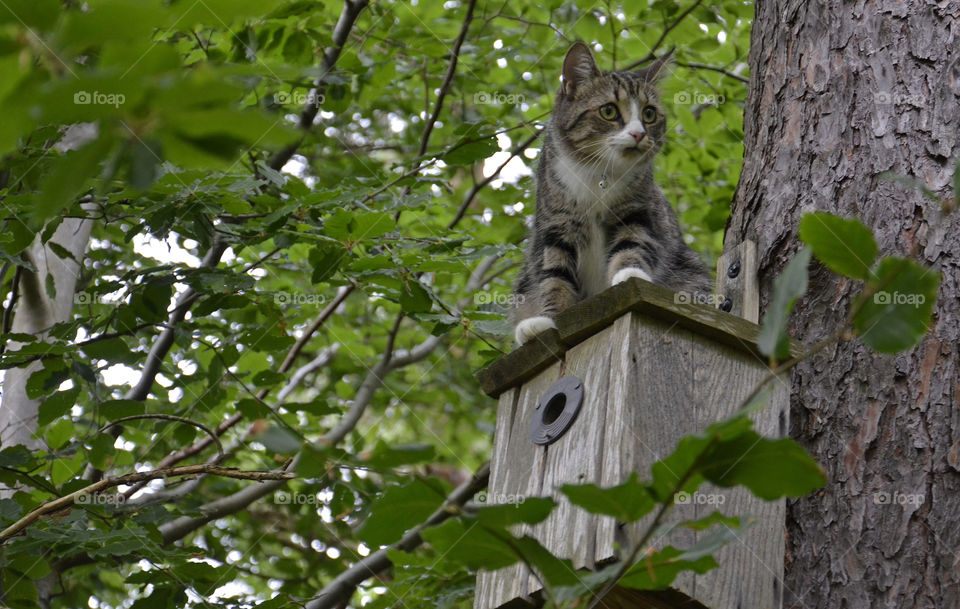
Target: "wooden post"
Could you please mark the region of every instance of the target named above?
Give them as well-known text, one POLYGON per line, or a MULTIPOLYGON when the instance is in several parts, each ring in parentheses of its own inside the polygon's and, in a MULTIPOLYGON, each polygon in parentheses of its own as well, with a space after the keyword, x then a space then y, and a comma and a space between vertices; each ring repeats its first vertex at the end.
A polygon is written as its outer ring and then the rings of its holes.
MULTIPOLYGON (((710 307, 682 302, 666 288, 633 278, 567 310, 558 317, 558 329, 518 349, 479 373, 482 389, 499 400, 488 497, 553 495, 559 505, 546 521, 517 532, 531 534, 556 555, 571 559, 577 569, 593 569, 615 558, 619 541, 637 536, 647 523, 643 521, 625 530, 611 518, 593 515, 571 505, 557 489, 565 483, 621 484, 634 470, 647 478, 652 464, 671 453, 680 437, 697 432, 731 413, 767 372, 765 360, 757 351, 755 340, 760 328, 754 323, 710 307), (579 414, 567 433, 549 445, 535 445, 530 437, 530 422, 544 391, 560 377, 573 375, 582 381, 585 396, 579 414)), ((757 500, 744 489, 720 489, 704 485, 697 494, 679 501, 672 518, 683 520, 702 517, 717 509, 729 515, 753 516, 757 523, 717 555, 720 568, 703 575, 682 574, 671 589, 652 593, 619 589, 609 598, 608 607, 706 607, 710 609, 780 608, 784 550, 784 503, 757 500)), ((539 585, 523 565, 516 565, 493 572, 479 572, 474 609, 509 607, 536 599, 539 585)), ((739 259, 741 270, 719 283, 737 304, 737 312, 749 315, 756 307, 755 248, 748 243, 720 258, 725 270, 739 259)), ((759 434, 776 437, 786 432, 789 387, 783 383, 775 385, 769 405, 754 416, 759 434)), ((683 528, 654 543, 688 547, 702 534, 683 528)))

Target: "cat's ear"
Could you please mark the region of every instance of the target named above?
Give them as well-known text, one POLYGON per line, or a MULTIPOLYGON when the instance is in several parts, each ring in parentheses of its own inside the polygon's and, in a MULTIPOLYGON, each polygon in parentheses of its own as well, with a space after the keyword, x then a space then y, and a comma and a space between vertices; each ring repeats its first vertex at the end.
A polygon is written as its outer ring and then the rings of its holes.
POLYGON ((635 71, 644 81, 651 83, 656 83, 664 79, 670 72, 673 65, 673 56, 675 47, 673 47, 659 58, 646 66, 635 71))
POLYGON ((568 50, 564 59, 562 73, 564 94, 569 97, 584 82, 600 74, 599 69, 588 46, 582 42, 576 42, 568 50))

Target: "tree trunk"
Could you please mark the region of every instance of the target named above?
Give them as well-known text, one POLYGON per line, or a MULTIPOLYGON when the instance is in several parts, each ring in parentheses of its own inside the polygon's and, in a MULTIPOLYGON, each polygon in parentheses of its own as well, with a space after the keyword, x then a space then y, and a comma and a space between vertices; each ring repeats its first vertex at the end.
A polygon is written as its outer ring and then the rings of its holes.
MULTIPOLYGON (((779 0, 757 2, 750 54, 751 78, 745 113, 745 159, 726 236, 728 250, 747 237, 757 240, 764 305, 770 300, 772 282, 798 248, 797 227, 802 212, 821 210, 860 219, 874 230, 882 254, 909 255, 941 272, 942 280, 930 332, 915 349, 893 356, 873 353, 856 339, 840 343, 797 367, 792 376, 791 433, 826 467, 828 482, 821 492, 789 503, 787 517, 788 551, 784 589, 784 607, 865 609, 880 607, 960 607, 960 429, 958 345, 960 341, 960 221, 916 188, 884 178, 885 171, 915 180, 949 201, 960 130, 960 2, 806 2, 779 0)), ((808 296, 798 302, 790 331, 807 345, 837 329, 861 286, 812 263, 808 296)))
MULTIPOLYGON (((88 244, 92 225, 92 221, 75 218, 66 218, 49 239, 71 253, 74 259, 60 258, 47 243, 41 243, 39 236, 22 255, 37 271, 23 270, 19 278, 19 296, 11 326, 11 332, 33 335, 42 338, 51 327, 70 318, 76 286, 81 268, 77 261, 82 261, 88 244), (55 290, 55 297, 51 298, 47 291, 48 277, 55 290)), ((42 368, 42 362, 37 361, 23 368, 11 368, 4 373, 0 398, 0 448, 20 444, 32 449, 43 448, 42 440, 31 437, 36 433, 39 400, 29 399, 26 394, 26 384, 32 374, 42 368)), ((66 128, 60 141, 52 147, 62 152, 79 148, 96 137, 98 127, 90 123, 79 123, 66 128)), ((85 202, 81 208, 92 212, 96 207, 85 202)), ((8 496, 8 490, 0 484, 0 497, 8 496)), ((12 343, 7 347, 14 350, 19 349, 19 343, 12 343)))

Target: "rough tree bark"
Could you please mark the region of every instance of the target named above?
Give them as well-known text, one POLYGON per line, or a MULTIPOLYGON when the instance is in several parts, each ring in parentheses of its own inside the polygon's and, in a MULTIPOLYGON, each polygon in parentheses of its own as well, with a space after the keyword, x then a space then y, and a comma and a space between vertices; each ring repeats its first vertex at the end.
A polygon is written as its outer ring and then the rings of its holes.
MULTIPOLYGON (((874 229, 882 253, 910 255, 943 273, 930 334, 913 350, 894 356, 873 354, 858 340, 845 341, 796 368, 792 379, 791 432, 826 468, 829 483, 817 494, 789 503, 787 519, 788 549, 784 607, 865 609, 880 607, 960 607, 960 357, 960 219, 914 188, 883 178, 884 171, 916 180, 949 200, 960 132, 960 3, 927 1, 823 2, 776 0, 757 2, 750 54, 751 78, 745 113, 745 160, 726 236, 728 249, 747 237, 757 240, 762 288, 768 300, 773 280, 798 248, 796 232, 801 213, 815 209, 858 218, 874 229)), ((798 303, 792 327, 793 335, 809 344, 837 329, 860 285, 837 277, 814 262, 808 295, 798 303)))

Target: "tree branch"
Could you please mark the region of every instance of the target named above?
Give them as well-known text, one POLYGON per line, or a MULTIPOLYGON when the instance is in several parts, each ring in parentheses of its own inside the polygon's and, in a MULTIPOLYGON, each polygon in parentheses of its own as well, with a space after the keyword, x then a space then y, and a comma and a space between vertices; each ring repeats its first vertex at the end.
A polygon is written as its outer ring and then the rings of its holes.
MULTIPOLYGON (((146 400, 155 379, 166 356, 173 344, 176 330, 179 323, 183 321, 190 306, 199 298, 200 294, 191 288, 187 288, 180 296, 175 307, 169 317, 166 328, 157 338, 148 354, 138 383, 127 392, 124 398, 129 400, 140 401, 146 400)), ((213 268, 218 264, 228 245, 216 238, 201 263, 201 268, 213 268)))
POLYGON ((541 134, 542 130, 536 130, 533 134, 514 148, 510 155, 492 174, 473 186, 464 199, 453 219, 447 228, 452 230, 464 216, 467 210, 480 190, 485 187, 497 177, 505 166, 516 157, 524 152, 541 134))
POLYGON ((152 419, 169 420, 184 423, 198 428, 205 432, 216 444, 218 449, 218 453, 221 459, 224 455, 223 447, 218 438, 208 426, 202 423, 183 417, 165 414, 140 414, 138 415, 132 415, 120 418, 101 427, 98 433, 102 432, 111 427, 127 421, 145 419, 152 419))
MULTIPOLYGON (((312 336, 321 326, 336 310, 343 301, 354 291, 356 286, 352 284, 341 289, 333 300, 323 310, 317 318, 291 348, 278 370, 279 374, 289 370, 297 356, 312 336)), ((157 467, 169 467, 201 452, 213 443, 208 436, 191 445, 166 457, 159 463, 157 467)), ((218 438, 242 420, 243 416, 241 412, 236 412, 218 425, 214 433, 218 438)), ((263 400, 269 394, 269 388, 263 388, 257 395, 258 400, 263 400)), ((144 485, 136 485, 127 491, 127 496, 132 495, 144 485)), ((288 387, 292 390, 293 379, 284 389, 284 398, 289 392, 288 387)), ((319 367, 315 365, 312 369, 319 367)))
POLYGON ((696 0, 693 4, 680 14, 676 20, 672 24, 665 28, 661 35, 651 48, 647 55, 634 62, 627 66, 624 70, 632 70, 643 64, 656 58, 655 51, 663 42, 669 33, 681 23, 685 17, 691 13, 695 8, 701 4, 702 0, 696 0))
POLYGON ((62 497, 45 503, 36 508, 0 533, 0 544, 24 529, 44 515, 59 511, 72 506, 79 497, 94 494, 115 486, 147 480, 177 476, 208 474, 238 479, 261 481, 268 480, 287 480, 293 478, 294 474, 285 472, 249 471, 210 465, 190 465, 184 466, 133 473, 117 477, 103 479, 62 497))
MULTIPOLYGON (((342 11, 333 31, 332 45, 325 50, 322 62, 322 73, 315 79, 313 88, 301 113, 299 125, 305 133, 310 129, 319 110, 319 105, 316 101, 326 88, 325 78, 333 70, 354 25, 361 12, 368 5, 368 0, 345 0, 342 11)), ((303 140, 302 136, 299 141, 275 154, 268 163, 269 167, 278 171, 293 157, 303 140)))
POLYGON ((476 0, 469 0, 461 29, 451 51, 451 56, 447 71, 440 88, 433 112, 427 121, 421 136, 419 147, 419 157, 426 153, 430 135, 442 109, 444 100, 455 74, 461 48, 467 34, 473 16, 476 0))
POLYGON ((333 579, 317 596, 306 604, 306 609, 333 609, 344 606, 349 600, 356 588, 364 581, 384 571, 393 565, 386 554, 388 549, 409 551, 424 543, 420 533, 425 529, 435 526, 458 514, 465 503, 477 493, 488 485, 491 466, 487 462, 475 472, 470 479, 453 491, 439 508, 423 523, 411 529, 397 542, 388 548, 380 549, 359 561, 333 579))
POLYGON ((677 65, 684 67, 695 69, 704 69, 718 72, 724 75, 735 79, 745 83, 750 83, 748 78, 727 70, 722 67, 693 62, 677 62, 677 65))

